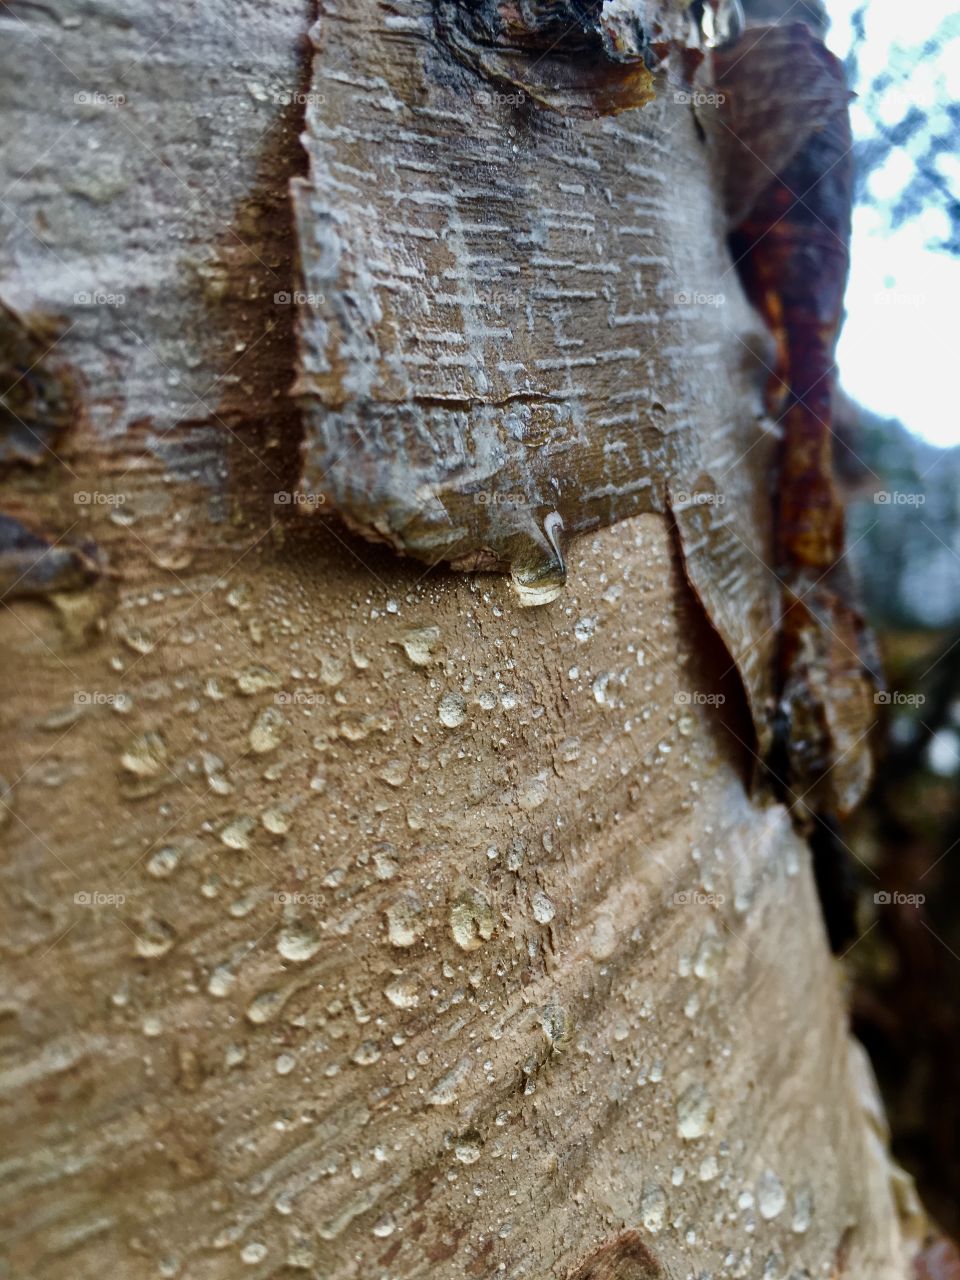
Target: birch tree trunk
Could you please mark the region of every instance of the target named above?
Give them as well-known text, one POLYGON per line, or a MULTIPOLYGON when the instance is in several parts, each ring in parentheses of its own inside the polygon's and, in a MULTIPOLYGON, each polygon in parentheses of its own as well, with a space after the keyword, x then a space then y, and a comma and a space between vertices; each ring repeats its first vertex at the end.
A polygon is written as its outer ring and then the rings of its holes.
POLYGON ((768 492, 772 437, 761 413, 760 331, 729 267, 714 175, 688 103, 664 70, 650 104, 599 118, 485 77, 442 38, 428 1, 241 4, 8 4, 1 6, 3 147, 3 589, 3 1227, 7 1277, 476 1277, 905 1276, 921 1220, 888 1159, 868 1066, 847 1033, 841 973, 826 943, 806 848, 782 807, 750 783, 773 646, 768 492), (335 499, 355 525, 434 560, 435 526, 401 508, 409 489, 373 464, 393 447, 425 486, 437 470, 450 488, 494 438, 509 404, 529 459, 501 482, 506 493, 566 476, 567 587, 552 604, 523 609, 507 576, 430 567, 359 539, 327 513, 335 499), (726 495, 724 510, 685 505, 683 495, 705 485, 726 495), (558 437, 566 453, 536 470, 558 437))

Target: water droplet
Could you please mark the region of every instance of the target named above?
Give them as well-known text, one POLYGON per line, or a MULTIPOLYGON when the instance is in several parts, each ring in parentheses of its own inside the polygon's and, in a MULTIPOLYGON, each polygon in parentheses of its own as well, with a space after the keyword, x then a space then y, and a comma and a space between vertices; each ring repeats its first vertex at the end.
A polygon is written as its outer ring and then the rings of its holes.
POLYGON ((428 1104, 434 1106, 445 1106, 452 1105, 457 1099, 460 1087, 465 1081, 471 1072, 473 1064, 470 1058, 465 1056, 460 1059, 454 1067, 441 1078, 427 1096, 428 1104))
POLYGON ((409 766, 406 760, 396 758, 387 761, 380 773, 379 777, 390 786, 397 788, 401 787, 407 779, 409 766))
POLYGON ((283 1076, 289 1075, 296 1067, 296 1059, 293 1055, 284 1053, 278 1056, 274 1065, 277 1074, 283 1076))
POLYGON ((208 981, 207 988, 208 993, 217 998, 227 997, 235 982, 235 975, 227 966, 223 965, 214 969, 208 981))
POLYGON ((544 521, 543 534, 537 533, 524 548, 523 552, 511 569, 511 581, 523 607, 536 607, 549 604, 560 596, 566 581, 566 569, 559 541, 559 535, 563 528, 562 517, 556 512, 551 512, 544 521))
POLYGON ((282 682, 281 677, 274 671, 263 665, 255 664, 245 669, 237 675, 236 680, 239 691, 244 695, 251 696, 262 692, 280 689, 282 682))
POLYGON ((575 1028, 575 1021, 567 1009, 556 1003, 546 1004, 540 1011, 539 1016, 540 1025, 554 1052, 561 1052, 568 1047, 572 1041, 575 1028))
POLYGON ((582 643, 587 641, 594 633, 598 620, 596 615, 579 618, 574 628, 574 635, 577 641, 582 643))
POLYGON ((298 964, 309 960, 315 955, 322 945, 321 940, 314 934, 299 928, 292 927, 283 929, 277 941, 277 951, 285 959, 298 964))
POLYGON ((230 794, 233 790, 233 786, 223 773, 224 763, 220 757, 208 751, 201 751, 201 761, 211 790, 220 795, 230 794))
POLYGON ((518 806, 525 811, 531 811, 541 806, 548 800, 550 792, 546 773, 542 772, 522 781, 517 787, 516 798, 518 806))
POLYGON ((290 828, 290 816, 283 806, 271 806, 264 810, 261 816, 261 822, 264 828, 272 834, 279 835, 286 834, 290 828))
POLYGON ((448 728, 457 728, 466 720, 466 704, 462 695, 456 692, 448 692, 442 698, 439 704, 438 713, 441 723, 448 728))
POLYGON ((244 1263, 248 1265, 255 1265, 266 1258, 268 1251, 266 1245, 260 1242, 251 1242, 244 1247, 241 1253, 241 1258, 244 1263))
POLYGON ((127 776, 122 791, 127 798, 141 798, 154 794, 166 782, 174 780, 167 767, 167 748, 161 734, 149 732, 132 740, 120 758, 121 765, 127 776))
POLYGON ((260 1025, 270 1022, 282 1009, 289 995, 289 991, 269 990, 258 994, 246 1010, 246 1017, 253 1025, 260 1025))
POLYGON ((699 1138, 709 1131, 714 1119, 715 1113, 711 1099, 705 1089, 700 1084, 692 1084, 683 1091, 676 1103, 678 1134, 682 1139, 691 1140, 699 1138))
POLYGON ((375 1063, 381 1058, 381 1051, 379 1046, 375 1041, 369 1040, 364 1040, 355 1051, 352 1057, 353 1062, 361 1066, 367 1066, 375 1063))
POLYGON ((408 893, 399 898, 388 907, 386 912, 389 940, 394 946, 404 948, 413 946, 421 935, 422 927, 420 916, 422 905, 416 896, 408 893))
POLYGON ((170 925, 156 917, 152 916, 139 922, 136 927, 135 951, 138 956, 150 959, 162 957, 170 951, 176 939, 176 933, 170 925))
POLYGON ((146 871, 154 878, 161 879, 169 877, 176 869, 179 863, 181 854, 179 849, 172 845, 165 846, 154 853, 148 860, 146 864, 146 871))
POLYGON ((250 842, 250 835, 255 825, 254 819, 250 815, 241 814, 232 819, 220 832, 220 842, 227 847, 236 850, 245 850, 249 848, 250 842))
POLYGON ((454 1156, 461 1163, 470 1165, 475 1163, 480 1159, 482 1152, 482 1137, 476 1130, 469 1130, 456 1140, 454 1147, 454 1156))
POLYGON ((405 631, 395 643, 399 643, 403 648, 407 658, 414 666, 421 667, 429 665, 433 659, 432 651, 440 637, 440 629, 434 625, 405 631))
POLYGON ((593 681, 591 687, 595 701, 601 706, 607 701, 607 688, 610 681, 613 677, 613 673, 608 672, 597 676, 593 681))
POLYGON ((556 912, 555 904, 545 893, 538 889, 531 894, 531 906, 534 918, 538 923, 546 925, 554 919, 556 912))
POLYGON ((257 715, 249 732, 249 741, 251 749, 257 754, 266 754, 276 749, 282 741, 287 723, 282 713, 275 707, 267 707, 257 715))
POLYGON ((416 1008, 419 1004, 419 997, 416 982, 412 979, 400 977, 388 985, 384 992, 387 998, 394 1007, 403 1009, 416 1008))
POLYGON ((374 851, 373 858, 374 867, 379 880, 386 881, 394 878, 399 870, 399 864, 394 856, 395 850, 394 846, 388 842, 384 842, 384 846, 374 851))
POLYGON ((667 1197, 661 1186, 654 1184, 648 1184, 643 1191, 640 1204, 640 1214, 643 1225, 649 1233, 656 1234, 661 1230, 665 1222, 668 1206, 667 1197))
POLYGON ((797 1234, 803 1234, 809 1229, 813 1216, 813 1195, 811 1189, 805 1186, 798 1189, 794 1196, 793 1208, 792 1231, 797 1234))
POLYGON ((725 951, 722 941, 715 935, 707 935, 701 940, 693 965, 693 972, 699 979, 713 981, 719 977, 723 962, 725 951))
POLYGON ((342 683, 345 676, 345 669, 344 664, 340 659, 324 654, 320 660, 319 676, 323 684, 330 688, 336 688, 342 683))
POLYGON ((494 916, 488 900, 481 891, 465 886, 458 893, 452 904, 450 914, 450 924, 454 939, 463 950, 470 951, 478 948, 492 937, 494 926, 494 916))
POLYGON ((774 1171, 767 1168, 758 1180, 756 1187, 756 1200, 758 1209, 762 1217, 766 1220, 772 1220, 780 1214, 786 1205, 786 1197, 782 1183, 774 1171))

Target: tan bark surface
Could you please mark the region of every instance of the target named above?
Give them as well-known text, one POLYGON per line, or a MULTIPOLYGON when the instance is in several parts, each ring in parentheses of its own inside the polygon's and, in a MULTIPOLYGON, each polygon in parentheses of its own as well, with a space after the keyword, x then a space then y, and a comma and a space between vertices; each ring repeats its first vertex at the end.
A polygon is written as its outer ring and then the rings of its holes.
MULTIPOLYGON (((2 111, 15 125, 4 146, 2 300, 22 316, 62 316, 63 336, 34 371, 76 395, 76 409, 37 467, 3 475, 0 508, 54 544, 107 566, 92 588, 7 594, 1 611, 3 776, 2 1219, 6 1275, 51 1280, 100 1277, 435 1276, 698 1275, 903 1277, 905 1249, 878 1122, 846 1032, 839 972, 827 952, 806 851, 781 808, 747 792, 750 735, 729 658, 686 582, 670 515, 651 510, 573 543, 567 592, 545 609, 520 609, 507 578, 426 570, 274 503, 296 485, 303 424, 287 394, 296 366, 290 307, 273 299, 296 286, 286 182, 305 167, 294 137, 302 106, 277 100, 310 89, 307 5, 227 6, 4 7, 2 111), (75 93, 126 94, 124 106, 74 103, 75 93), (123 293, 125 302, 88 306, 76 296, 123 293)), ((685 365, 682 349, 652 372, 697 406, 713 359, 717 409, 698 449, 732 461, 758 441, 755 387, 732 355, 751 322, 728 276, 730 335, 685 365)), ((643 210, 656 258, 683 251, 722 264, 693 126, 678 124, 668 149, 685 196, 643 210)), ((747 605, 769 593, 761 561, 745 553, 731 578, 745 637, 763 635, 747 605)), ((585 123, 614 187, 625 125, 585 123)), ((732 505, 746 542, 765 537, 760 505, 732 505)), ((716 557, 706 556, 699 586, 720 630, 716 557)), ((374 75, 393 75, 394 44, 384 42, 374 75)), ((629 275, 630 237, 605 251, 629 275)), ((570 211, 585 197, 557 188, 553 198, 570 211)), ((753 493, 749 463, 728 482, 753 493)))

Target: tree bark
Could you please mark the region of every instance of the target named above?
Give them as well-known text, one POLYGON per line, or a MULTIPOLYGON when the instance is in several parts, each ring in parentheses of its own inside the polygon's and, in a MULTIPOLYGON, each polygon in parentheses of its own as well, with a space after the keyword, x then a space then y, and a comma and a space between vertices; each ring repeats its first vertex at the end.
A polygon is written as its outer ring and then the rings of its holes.
MULTIPOLYGON (((316 26, 308 3, 86 6, 75 13, 14 1, 2 7, 4 387, 3 654, 3 1228, 9 1277, 469 1276, 904 1276, 921 1218, 888 1158, 868 1065, 847 1033, 841 974, 827 946, 806 849, 782 808, 751 783, 769 689, 775 592, 768 570, 770 438, 754 355, 764 340, 728 266, 715 176, 672 72, 657 71, 655 101, 603 119, 528 101, 521 121, 439 36, 428 3, 324 5, 316 26), (493 432, 518 371, 569 448, 549 465, 563 477, 568 585, 551 605, 522 609, 507 576, 433 568, 361 541, 325 512, 336 502, 355 526, 433 561, 396 510, 407 490, 376 471, 393 448, 424 484, 464 473, 456 434, 493 432), (504 321, 463 305, 440 324, 441 294, 487 288, 492 265, 504 321), (360 433, 400 406, 411 413, 373 446, 360 433), (364 319, 348 332, 328 301, 346 299, 364 319), (629 444, 611 463, 602 448, 622 430, 629 444), (724 297, 713 308, 681 301, 684 292, 724 297), (725 504, 684 502, 719 485, 725 504), (487 226, 465 231, 467 197, 487 226)), ((548 484, 542 451, 494 473, 494 494, 548 484)))

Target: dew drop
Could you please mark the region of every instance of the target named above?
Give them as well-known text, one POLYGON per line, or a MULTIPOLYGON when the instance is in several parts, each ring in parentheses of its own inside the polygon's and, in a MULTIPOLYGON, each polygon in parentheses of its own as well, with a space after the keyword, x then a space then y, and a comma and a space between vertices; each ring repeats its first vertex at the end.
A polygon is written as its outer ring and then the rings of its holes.
POLYGON ((574 635, 577 641, 582 643, 591 638, 594 633, 597 623, 597 615, 581 617, 574 626, 574 635))
POLYGON ((767 1168, 758 1180, 756 1187, 756 1203, 761 1216, 766 1220, 772 1220, 780 1214, 786 1205, 786 1197, 782 1183, 774 1171, 767 1168))
POLYGON ((640 1214, 643 1227, 652 1234, 656 1234, 661 1230, 665 1222, 668 1206, 666 1194, 660 1186, 655 1184, 648 1184, 643 1191, 640 1204, 640 1214))
POLYGON ((531 894, 531 906, 534 918, 539 923, 544 925, 548 924, 554 919, 556 912, 555 904, 544 892, 538 889, 531 894))
POLYGON ((269 990, 258 994, 246 1010, 246 1016, 249 1022, 255 1025, 262 1025, 272 1021, 282 1009, 289 993, 275 990, 269 990))
POLYGON ((475 950, 491 938, 494 930, 494 917, 489 901, 483 893, 476 889, 465 887, 459 891, 451 906, 450 915, 450 926, 455 942, 465 951, 475 950))
POLYGON ((369 1040, 365 1040, 358 1047, 352 1056, 353 1062, 361 1066, 373 1065, 381 1058, 381 1051, 379 1046, 375 1041, 369 1040))
POLYGON ((809 1187, 802 1187, 794 1194, 793 1206, 792 1231, 797 1234, 804 1234, 810 1227, 813 1216, 813 1195, 809 1187))
POLYGON ((721 940, 714 935, 707 935, 701 940, 693 965, 693 973, 702 980, 714 981, 719 977, 725 953, 725 949, 721 940))
POLYGON ((282 742, 287 722, 277 707, 267 707, 256 716, 249 733, 249 743, 252 750, 257 754, 263 755, 275 750, 282 742))
POLYGON ((176 933, 170 925, 156 917, 151 916, 140 922, 136 928, 135 951, 139 957, 150 959, 160 958, 168 953, 176 941, 176 933))
POLYGON ((601 914, 594 920, 590 943, 590 955, 594 960, 601 961, 613 955, 617 947, 617 936, 615 922, 609 914, 601 914))
POLYGON ((277 951, 284 959, 296 963, 302 963, 311 959, 321 947, 322 942, 316 935, 305 930, 297 928, 289 928, 282 931, 277 942, 277 951))
POLYGON ((554 511, 549 514, 544 521, 542 536, 538 533, 527 549, 526 557, 511 567, 511 581, 520 603, 523 607, 537 607, 552 603, 561 595, 566 581, 566 569, 559 541, 559 535, 563 528, 563 520, 559 513, 554 511))
POLYGON ((271 806, 264 810, 261 816, 261 822, 263 826, 269 833, 277 835, 286 834, 290 828, 290 815, 282 806, 271 806))
POLYGON ((396 1008, 405 1009, 416 1008, 419 1004, 419 997, 416 983, 411 979, 401 977, 389 984, 385 990, 385 994, 390 1003, 396 1008))
POLYGON ((699 1138, 708 1132, 713 1122, 715 1114, 714 1107, 706 1090, 700 1084, 692 1084, 680 1095, 676 1105, 678 1134, 682 1139, 691 1140, 699 1138))
POLYGON ((409 766, 407 761, 397 758, 388 760, 378 776, 390 786, 397 788, 402 787, 407 778, 409 766))
POLYGON ((263 665, 256 664, 246 668, 236 676, 236 682, 239 690, 243 695, 251 696, 266 691, 279 689, 282 683, 281 678, 276 672, 263 665))
POLYGON ((453 1068, 441 1078, 427 1096, 428 1104, 434 1106, 448 1106, 453 1104, 457 1099, 461 1085, 465 1082, 472 1069, 472 1060, 468 1057, 462 1057, 453 1068))
POLYGON ((413 946, 421 935, 422 925, 420 918, 422 905, 416 896, 408 893, 397 899, 387 908, 386 915, 389 940, 393 946, 404 948, 413 946))
POLYGON ((440 636, 440 629, 434 625, 421 628, 409 629, 402 634, 397 642, 401 645, 408 660, 416 667, 424 667, 430 664, 433 659, 433 649, 439 640, 440 636))
POLYGON ((448 692, 442 698, 439 704, 438 713, 441 723, 448 728, 456 728, 463 724, 466 718, 466 704, 464 698, 458 692, 448 692))
POLYGON ((217 998, 224 998, 229 994, 235 982, 235 975, 226 965, 218 966, 211 974, 207 986, 208 993, 217 998))
POLYGON ((153 854, 146 863, 147 872, 154 878, 163 879, 173 874, 179 863, 181 854, 179 849, 174 846, 165 846, 153 854))
POLYGON ((248 815, 242 814, 235 817, 220 831, 220 840, 226 847, 240 851, 248 849, 250 844, 250 835, 255 825, 254 819, 248 815))
POLYGON ((567 1009, 555 1002, 542 1007, 539 1014, 540 1025, 553 1051, 559 1053, 568 1047, 572 1041, 575 1028, 574 1019, 567 1009))
POLYGON ((459 1137, 454 1146, 454 1156, 460 1162, 468 1165, 476 1163, 480 1159, 482 1152, 482 1140, 480 1134, 475 1130, 470 1130, 459 1137))

